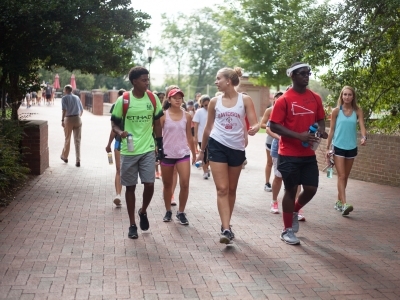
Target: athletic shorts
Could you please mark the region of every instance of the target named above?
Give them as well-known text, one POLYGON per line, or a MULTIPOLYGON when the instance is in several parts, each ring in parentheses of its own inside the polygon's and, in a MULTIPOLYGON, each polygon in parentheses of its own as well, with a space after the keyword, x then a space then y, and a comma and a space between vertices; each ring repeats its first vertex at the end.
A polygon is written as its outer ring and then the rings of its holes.
POLYGON ((212 138, 209 138, 208 145, 208 157, 210 161, 214 162, 223 163, 227 163, 229 167, 234 167, 241 166, 244 162, 246 160, 245 151, 238 150, 232 149, 223 145, 212 138))
POLYGON ((357 147, 351 150, 346 150, 339 148, 335 146, 334 147, 334 155, 339 157, 343 157, 346 159, 353 159, 357 156, 358 152, 358 148, 357 147))
POLYGON ((271 150, 271 144, 266 144, 266 150, 269 151, 271 150))
POLYGON ((132 186, 137 185, 139 176, 142 183, 155 183, 155 151, 151 151, 146 153, 137 155, 121 155, 121 184, 124 186, 132 186))
MULTIPOLYGON (((208 145, 204 150, 203 163, 206 164, 207 164, 209 160, 208 155, 209 154, 208 149, 208 145)), ((201 150, 201 144, 203 143, 199 142, 198 143, 201 150)))
POLYGON ((120 151, 121 147, 121 142, 117 140, 114 140, 114 150, 120 151))
POLYGON ((190 161, 190 155, 187 155, 182 158, 176 159, 168 158, 164 157, 161 162, 161 165, 165 166, 169 166, 172 167, 179 163, 183 162, 190 161))
POLYGON ((51 94, 46 94, 46 99, 51 99, 51 94))
POLYGON ((279 172, 278 167, 278 158, 276 157, 272 157, 273 166, 274 174, 277 177, 282 178, 282 174, 279 172))
POLYGON ((278 155, 278 169, 282 176, 283 181, 286 189, 292 188, 295 186, 300 185, 318 187, 319 177, 319 172, 317 163, 316 156, 296 157, 278 155))

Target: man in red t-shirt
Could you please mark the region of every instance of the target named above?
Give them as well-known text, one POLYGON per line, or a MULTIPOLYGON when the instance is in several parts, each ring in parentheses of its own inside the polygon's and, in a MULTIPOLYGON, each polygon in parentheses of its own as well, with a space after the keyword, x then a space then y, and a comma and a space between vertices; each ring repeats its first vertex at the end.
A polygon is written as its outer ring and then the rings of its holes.
POLYGON ((270 117, 270 130, 281 136, 279 144, 279 148, 278 169, 282 175, 282 178, 285 185, 285 193, 282 202, 284 229, 281 235, 281 239, 289 244, 296 245, 301 243, 295 234, 299 229, 298 216, 299 210, 309 202, 315 194, 318 188, 319 172, 315 153, 311 146, 319 141, 319 136, 326 139, 328 134, 325 131, 324 112, 321 97, 307 88, 311 69, 309 65, 302 63, 294 63, 287 71, 287 75, 292 79, 293 87, 288 90, 276 101, 270 117), (307 132, 313 123, 318 123, 318 135, 307 132), (298 185, 303 185, 303 191, 299 196, 297 200, 295 198, 298 185), (307 147, 303 146, 302 142, 308 143, 307 147))

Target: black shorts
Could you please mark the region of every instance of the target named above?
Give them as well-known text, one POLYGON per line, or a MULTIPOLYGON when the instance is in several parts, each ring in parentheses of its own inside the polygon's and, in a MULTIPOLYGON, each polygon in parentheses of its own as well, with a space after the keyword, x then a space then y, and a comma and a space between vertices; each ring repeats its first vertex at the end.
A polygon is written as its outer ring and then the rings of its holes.
POLYGON ((246 160, 245 151, 238 150, 232 149, 223 145, 212 138, 209 138, 208 145, 208 157, 210 161, 222 163, 227 163, 229 166, 234 167, 241 166, 244 162, 246 160))
POLYGON ((46 94, 46 99, 51 99, 51 94, 46 94))
POLYGON ((296 157, 278 155, 278 171, 282 174, 282 178, 286 189, 289 189, 295 186, 300 185, 318 187, 319 177, 319 172, 317 163, 316 156, 296 157))
MULTIPOLYGON (((204 149, 204 153, 203 160, 204 164, 207 164, 209 160, 208 157, 208 146, 204 149)), ((201 150, 201 142, 198 142, 198 144, 201 150)))
POLYGON ((357 156, 358 152, 358 148, 357 147, 353 149, 349 150, 345 150, 334 146, 334 155, 339 157, 343 157, 347 159, 353 159, 357 156))

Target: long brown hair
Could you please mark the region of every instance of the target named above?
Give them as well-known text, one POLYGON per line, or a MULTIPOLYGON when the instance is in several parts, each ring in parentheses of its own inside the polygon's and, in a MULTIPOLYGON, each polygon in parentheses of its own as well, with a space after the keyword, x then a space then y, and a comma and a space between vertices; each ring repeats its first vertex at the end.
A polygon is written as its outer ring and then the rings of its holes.
POLYGON ((360 108, 359 107, 357 104, 357 100, 356 93, 354 88, 350 86, 344 86, 342 89, 337 102, 337 106, 339 107, 343 105, 343 100, 342 98, 344 90, 349 89, 347 90, 351 90, 353 94, 352 105, 353 110, 356 111, 360 108))

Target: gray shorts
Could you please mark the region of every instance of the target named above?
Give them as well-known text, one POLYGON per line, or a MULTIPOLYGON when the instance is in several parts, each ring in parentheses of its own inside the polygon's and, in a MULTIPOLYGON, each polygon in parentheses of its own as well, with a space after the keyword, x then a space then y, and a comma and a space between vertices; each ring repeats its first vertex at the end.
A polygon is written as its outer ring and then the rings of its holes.
POLYGON ((124 186, 132 186, 137 185, 138 181, 138 174, 142 183, 155 183, 155 151, 151 151, 146 153, 137 155, 121 155, 121 184, 124 186))

